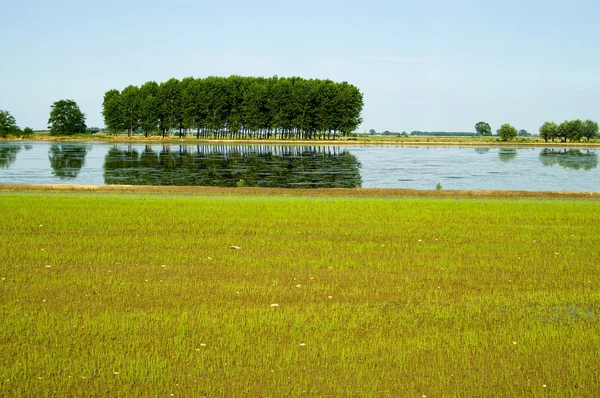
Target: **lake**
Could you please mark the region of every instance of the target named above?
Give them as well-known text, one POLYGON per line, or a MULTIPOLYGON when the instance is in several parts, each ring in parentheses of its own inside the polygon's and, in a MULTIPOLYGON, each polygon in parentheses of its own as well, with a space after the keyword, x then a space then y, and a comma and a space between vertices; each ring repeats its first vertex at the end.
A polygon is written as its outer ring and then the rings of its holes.
POLYGON ((403 188, 434 189, 439 182, 443 189, 474 190, 486 189, 544 191, 600 191, 600 172, 597 166, 600 150, 570 147, 478 147, 406 146, 371 146, 240 144, 133 144, 41 142, 7 142, 0 142, 0 184, 188 185, 290 187, 302 188, 321 187, 403 188))

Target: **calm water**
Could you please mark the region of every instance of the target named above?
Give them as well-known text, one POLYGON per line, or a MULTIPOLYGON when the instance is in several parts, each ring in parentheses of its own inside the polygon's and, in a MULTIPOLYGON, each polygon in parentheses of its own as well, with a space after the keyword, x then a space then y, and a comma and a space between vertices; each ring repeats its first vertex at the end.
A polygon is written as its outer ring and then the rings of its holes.
POLYGON ((163 145, 88 143, 0 142, 0 184, 19 183, 44 184, 88 184, 183 185, 317 187, 361 187, 434 189, 438 182, 445 189, 483 189, 577 191, 600 191, 600 170, 597 166, 600 150, 567 148, 504 148, 365 146, 202 145, 163 145))

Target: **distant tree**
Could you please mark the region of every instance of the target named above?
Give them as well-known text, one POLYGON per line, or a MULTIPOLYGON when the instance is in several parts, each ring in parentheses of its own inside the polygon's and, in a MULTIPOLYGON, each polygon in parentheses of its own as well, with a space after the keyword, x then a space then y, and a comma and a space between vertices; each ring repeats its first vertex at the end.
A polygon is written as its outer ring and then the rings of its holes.
POLYGON ((584 128, 582 137, 587 139, 587 141, 589 141, 598 137, 599 127, 597 122, 588 119, 584 123, 584 128))
POLYGON ((370 135, 376 135, 377 133, 375 129, 370 129, 369 132, 370 135))
POLYGON ((50 117, 48 121, 51 135, 65 135, 82 134, 86 133, 85 116, 81 111, 75 101, 69 100, 61 100, 54 102, 51 108, 50 117))
POLYGON ((34 130, 29 127, 25 127, 20 135, 24 138, 32 137, 34 134, 34 130))
POLYGON ((528 137, 532 135, 533 134, 528 133, 527 130, 522 129, 518 131, 518 136, 521 137, 528 137))
POLYGON ((550 138, 553 142, 558 136, 558 126, 553 122, 546 122, 539 128, 540 136, 540 137, 544 139, 546 143, 550 138))
POLYGON ((480 121, 475 126, 476 131, 477 135, 482 136, 491 136, 492 134, 492 130, 490 125, 486 122, 480 121))
POLYGON ((0 110, 0 137, 5 138, 11 135, 18 135, 20 132, 15 119, 8 111, 4 110, 0 110))
POLYGON ((503 124, 497 132, 499 136, 502 141, 507 141, 516 138, 518 133, 516 128, 507 123, 503 124))

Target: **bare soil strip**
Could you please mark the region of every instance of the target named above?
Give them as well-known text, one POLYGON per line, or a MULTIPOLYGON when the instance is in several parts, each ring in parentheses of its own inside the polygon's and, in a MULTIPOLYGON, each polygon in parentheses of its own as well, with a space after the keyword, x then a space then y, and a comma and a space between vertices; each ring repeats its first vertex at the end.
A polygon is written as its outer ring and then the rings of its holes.
POLYGON ((497 198, 520 199, 577 199, 600 200, 600 192, 578 192, 558 191, 554 192, 542 191, 480 190, 425 190, 390 188, 335 188, 313 189, 270 188, 248 187, 237 188, 194 186, 145 186, 123 185, 87 185, 65 184, 0 184, 0 191, 17 192, 84 192, 117 193, 164 194, 222 195, 296 196, 365 197, 419 197, 442 198, 497 198))

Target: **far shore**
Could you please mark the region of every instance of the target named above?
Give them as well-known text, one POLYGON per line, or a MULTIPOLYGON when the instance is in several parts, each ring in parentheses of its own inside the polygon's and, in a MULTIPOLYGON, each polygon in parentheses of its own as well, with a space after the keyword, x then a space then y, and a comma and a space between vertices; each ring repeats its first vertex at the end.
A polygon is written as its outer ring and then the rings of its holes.
POLYGON ((247 187, 176 186, 110 185, 47 184, 0 184, 0 192, 58 192, 147 194, 194 195, 229 195, 252 196, 283 196, 346 197, 417 198, 499 199, 546 199, 563 200, 567 199, 590 200, 600 200, 600 192, 546 191, 494 190, 423 190, 396 188, 327 188, 305 189, 279 188, 247 187))
POLYGON ((175 135, 167 137, 157 136, 146 137, 141 135, 135 135, 130 137, 122 135, 115 136, 103 134, 95 134, 71 136, 51 136, 46 133, 37 133, 33 136, 26 138, 10 138, 2 141, 41 141, 64 142, 99 142, 133 144, 133 143, 144 144, 239 144, 318 145, 371 145, 394 146, 459 146, 476 147, 480 146, 489 147, 560 147, 568 146, 573 147, 596 148, 600 147, 600 140, 595 140, 591 142, 546 142, 542 139, 535 137, 519 138, 509 141, 501 141, 494 137, 439 137, 417 136, 400 137, 378 136, 344 137, 339 137, 335 139, 309 140, 251 139, 215 139, 197 138, 190 134, 181 138, 175 135))

